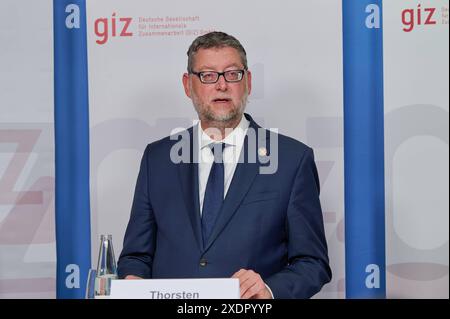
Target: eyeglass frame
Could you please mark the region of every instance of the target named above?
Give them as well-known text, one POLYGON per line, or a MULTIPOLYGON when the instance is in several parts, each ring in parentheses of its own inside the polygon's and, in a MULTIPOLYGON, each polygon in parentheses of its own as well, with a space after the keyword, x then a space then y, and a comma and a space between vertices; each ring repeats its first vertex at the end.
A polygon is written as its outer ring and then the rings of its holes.
POLYGON ((245 73, 248 70, 244 68, 245 69, 232 70, 228 70, 223 72, 211 71, 201 71, 197 72, 193 71, 189 72, 189 74, 192 74, 197 76, 202 84, 214 84, 218 82, 221 75, 227 83, 237 83, 241 82, 244 77, 245 73), (217 80, 213 82, 204 82, 201 77, 202 72, 203 73, 213 73, 217 74, 217 80), (241 78, 239 80, 235 81, 230 81, 226 79, 225 74, 229 72, 241 72, 242 74, 241 78))

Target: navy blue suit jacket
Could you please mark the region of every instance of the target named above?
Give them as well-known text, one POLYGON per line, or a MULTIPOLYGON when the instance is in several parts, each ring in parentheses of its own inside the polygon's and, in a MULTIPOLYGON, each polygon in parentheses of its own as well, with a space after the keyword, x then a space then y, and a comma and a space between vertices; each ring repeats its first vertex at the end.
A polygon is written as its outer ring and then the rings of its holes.
MULTIPOLYGON (((319 182, 312 149, 300 142, 288 137, 261 129, 249 115, 244 114, 250 121, 250 128, 258 130, 257 139, 264 142, 270 154, 270 138, 278 137, 278 168, 274 174, 260 174, 260 167, 266 165, 259 156, 248 152, 258 153, 258 148, 249 149, 249 134, 245 138, 242 156, 246 156, 242 163, 238 163, 219 216, 209 240, 204 247, 202 240, 198 187, 198 163, 173 163, 170 158, 171 149, 178 141, 168 137, 148 145, 143 155, 130 217, 124 240, 123 250, 118 262, 119 278, 134 274, 144 278, 197 278, 230 277, 241 268, 255 270, 271 289, 275 298, 309 298, 320 290, 331 278, 321 207, 319 199, 319 182), (248 160, 253 157, 257 159, 256 163, 248 160)), ((190 127, 188 148, 192 160, 192 141, 198 136, 190 127)))

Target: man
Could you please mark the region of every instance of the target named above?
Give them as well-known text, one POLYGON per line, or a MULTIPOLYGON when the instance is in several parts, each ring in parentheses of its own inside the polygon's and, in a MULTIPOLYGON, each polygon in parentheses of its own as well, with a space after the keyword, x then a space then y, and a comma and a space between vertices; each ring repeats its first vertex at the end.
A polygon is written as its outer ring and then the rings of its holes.
POLYGON ((251 92, 251 73, 248 69, 245 50, 236 38, 221 32, 212 32, 196 38, 188 50, 188 72, 183 75, 183 84, 186 95, 191 99, 198 114, 200 123, 186 131, 188 137, 180 142, 172 136, 148 145, 144 153, 137 182, 130 220, 126 231, 123 249, 118 263, 119 277, 128 279, 145 278, 198 278, 231 277, 239 279, 241 298, 309 298, 331 279, 319 194, 319 181, 312 150, 304 144, 288 137, 269 132, 259 127, 249 115, 244 113, 247 97, 251 92), (277 169, 263 173, 269 157, 277 169), (186 160, 181 162, 176 158, 179 154, 186 160))

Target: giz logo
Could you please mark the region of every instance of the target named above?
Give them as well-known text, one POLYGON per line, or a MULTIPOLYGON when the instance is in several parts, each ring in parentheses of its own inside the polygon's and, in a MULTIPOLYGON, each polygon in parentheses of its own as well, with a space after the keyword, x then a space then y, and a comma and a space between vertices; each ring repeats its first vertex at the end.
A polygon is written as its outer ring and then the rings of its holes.
POLYGON ((113 13, 111 19, 105 18, 99 18, 95 20, 94 25, 94 32, 99 39, 95 42, 101 45, 108 41, 109 36, 114 37, 118 36, 123 37, 128 37, 133 36, 133 33, 128 31, 128 29, 132 21, 132 17, 124 17, 116 18, 116 13, 113 13), (109 21, 110 19, 111 29, 109 29, 109 21))
POLYGON ((406 9, 402 11, 402 16, 403 30, 406 32, 410 32, 414 29, 415 25, 433 25, 437 23, 436 20, 433 20, 434 14, 437 8, 421 8, 421 4, 418 4, 417 9, 411 8, 413 9, 406 9))

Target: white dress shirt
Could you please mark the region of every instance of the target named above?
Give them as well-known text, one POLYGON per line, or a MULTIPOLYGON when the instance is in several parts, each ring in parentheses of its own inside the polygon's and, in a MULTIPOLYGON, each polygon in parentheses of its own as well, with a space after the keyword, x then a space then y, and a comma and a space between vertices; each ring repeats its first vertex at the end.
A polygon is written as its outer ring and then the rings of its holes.
POLYGON ((203 204, 206 187, 213 161, 215 160, 211 148, 207 146, 214 143, 225 143, 226 145, 223 153, 224 173, 224 198, 225 198, 233 177, 241 152, 250 122, 242 115, 241 121, 239 123, 223 140, 217 141, 213 140, 201 127, 200 122, 198 123, 199 127, 198 131, 199 139, 198 157, 199 161, 198 169, 199 185, 199 192, 200 214, 202 214, 203 204))
MULTIPOLYGON (((209 135, 201 128, 200 122, 198 123, 199 127, 198 132, 198 140, 200 141, 198 149, 199 169, 198 168, 199 182, 199 192, 200 214, 202 214, 204 197, 207 183, 214 158, 211 148, 207 146, 214 143, 225 143, 226 146, 223 152, 224 174, 224 200, 225 198, 233 177, 235 170, 236 169, 250 122, 249 122, 243 114, 241 120, 235 129, 222 140, 218 141, 211 139, 209 135)), ((273 300, 273 294, 269 286, 266 285, 273 300)))

